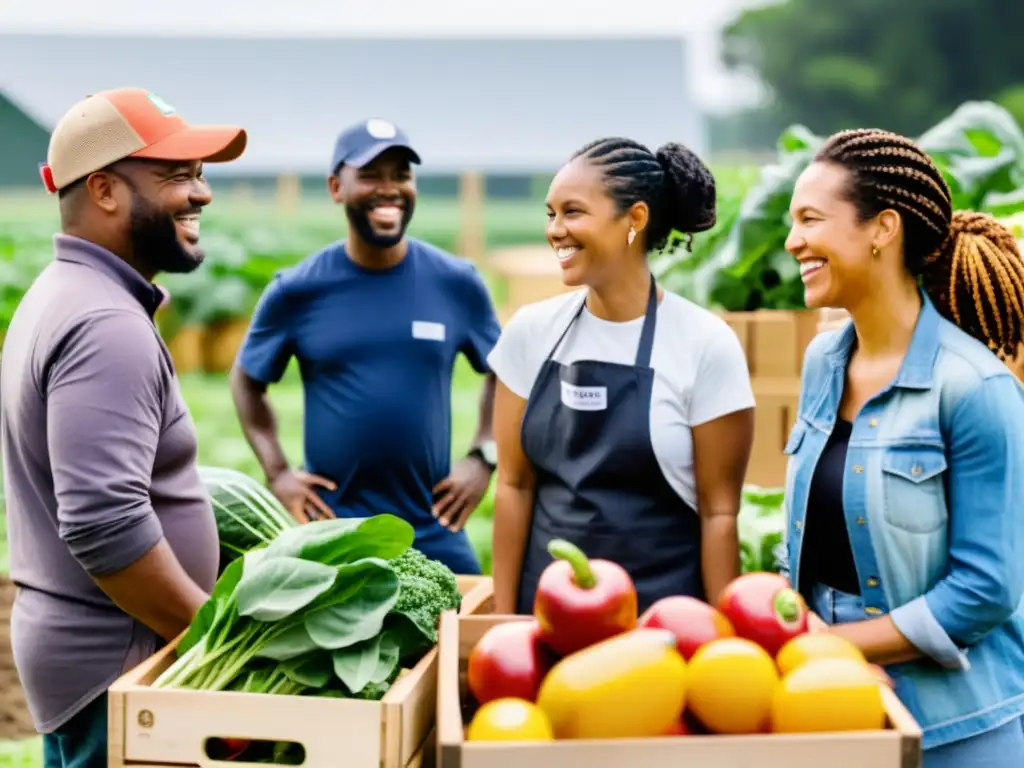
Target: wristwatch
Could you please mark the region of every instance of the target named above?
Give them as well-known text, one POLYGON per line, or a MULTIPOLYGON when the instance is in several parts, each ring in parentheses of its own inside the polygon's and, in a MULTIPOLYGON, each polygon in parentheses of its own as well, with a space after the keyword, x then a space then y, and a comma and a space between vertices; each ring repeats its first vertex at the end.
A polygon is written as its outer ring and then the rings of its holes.
POLYGON ((468 456, 476 458, 483 462, 489 469, 492 473, 496 469, 497 463, 497 450, 495 440, 488 440, 470 450, 468 456))

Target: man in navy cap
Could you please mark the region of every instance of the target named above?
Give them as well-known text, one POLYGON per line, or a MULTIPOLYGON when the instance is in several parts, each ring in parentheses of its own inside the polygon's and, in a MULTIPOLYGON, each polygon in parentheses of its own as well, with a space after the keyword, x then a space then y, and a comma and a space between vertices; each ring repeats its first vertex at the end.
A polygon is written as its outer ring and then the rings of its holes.
POLYGON ((501 331, 487 288, 472 264, 405 234, 415 207, 416 189, 412 165, 422 162, 403 132, 386 120, 370 119, 346 129, 336 141, 328 178, 330 194, 344 208, 350 226, 347 239, 332 244, 274 277, 258 304, 232 374, 232 393, 244 431, 274 492, 299 521, 328 516, 362 517, 388 512, 407 518, 416 528, 416 547, 458 573, 473 574, 481 570, 462 527, 487 489, 496 461, 490 423, 495 381, 485 362, 501 331), (266 389, 280 380, 293 356, 299 361, 305 392, 305 468, 291 467, 283 453, 266 389), (476 437, 465 457, 451 464, 451 378, 456 356, 462 352, 476 371, 486 376, 476 437))

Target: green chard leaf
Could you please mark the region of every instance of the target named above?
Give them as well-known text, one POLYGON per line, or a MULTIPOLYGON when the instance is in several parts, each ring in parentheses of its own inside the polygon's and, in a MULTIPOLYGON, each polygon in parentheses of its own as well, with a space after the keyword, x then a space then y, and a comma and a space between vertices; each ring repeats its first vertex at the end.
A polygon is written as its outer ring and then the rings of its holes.
POLYGON ((368 558, 393 559, 404 553, 413 544, 415 532, 411 524, 391 514, 382 514, 368 518, 342 518, 316 521, 282 532, 266 549, 266 557, 290 556, 330 565, 340 565, 354 562, 368 558))
POLYGON ((315 652, 305 654, 281 663, 280 667, 286 675, 294 681, 309 688, 323 688, 328 686, 334 671, 331 656, 328 652, 317 649, 315 652))
POLYGON ((384 561, 369 559, 339 568, 338 586, 310 608, 305 615, 305 628, 311 639, 321 648, 335 650, 370 638, 380 633, 387 615, 397 602, 400 588, 397 574, 384 561))
POLYGON ((398 577, 386 562, 375 559, 368 559, 336 568, 338 576, 332 588, 311 604, 293 621, 288 621, 256 650, 256 656, 281 661, 291 659, 318 649, 331 650, 339 649, 370 638, 381 631, 385 617, 397 601, 399 592, 398 577))
POLYGON ((200 641, 215 625, 224 623, 233 605, 234 592, 241 578, 243 570, 243 560, 239 559, 232 562, 221 575, 215 585, 210 597, 197 613, 188 630, 176 649, 177 655, 182 656, 200 641))
POLYGON ((292 557, 263 558, 257 567, 243 575, 237 587, 235 597, 240 615, 264 622, 276 622, 299 612, 334 586, 338 576, 338 569, 319 563, 292 557))
POLYGON ((389 633, 383 633, 343 649, 335 651, 331 655, 334 673, 351 693, 358 694, 368 685, 382 683, 390 679, 399 662, 399 645, 389 633))

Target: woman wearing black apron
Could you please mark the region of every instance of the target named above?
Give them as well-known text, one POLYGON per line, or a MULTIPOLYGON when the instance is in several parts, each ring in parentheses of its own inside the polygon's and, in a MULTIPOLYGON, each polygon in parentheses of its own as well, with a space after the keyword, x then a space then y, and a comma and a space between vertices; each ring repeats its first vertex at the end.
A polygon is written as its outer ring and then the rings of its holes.
POLYGON ((641 611, 663 596, 688 595, 711 600, 740 572, 736 520, 753 434, 753 399, 747 366, 737 337, 719 316, 657 286, 647 264, 647 254, 664 247, 673 229, 684 234, 707 230, 715 223, 715 182, 709 170, 687 149, 671 143, 654 153, 632 140, 615 138, 597 141, 581 149, 556 176, 549 189, 547 238, 560 262, 565 284, 585 288, 522 308, 510 321, 488 360, 498 379, 494 426, 499 453, 494 532, 495 611, 530 613, 540 573, 552 561, 546 546, 553 537, 570 540, 591 557, 616 561, 630 573, 636 586, 641 611))

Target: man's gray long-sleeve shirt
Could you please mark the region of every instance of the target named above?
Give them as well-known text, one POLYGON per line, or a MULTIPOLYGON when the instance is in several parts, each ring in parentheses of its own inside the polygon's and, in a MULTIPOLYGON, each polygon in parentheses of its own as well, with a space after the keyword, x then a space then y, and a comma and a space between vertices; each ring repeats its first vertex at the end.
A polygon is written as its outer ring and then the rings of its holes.
POLYGON ((120 610, 93 580, 130 567, 164 537, 192 579, 205 591, 213 589, 218 563, 217 532, 210 503, 198 473, 195 428, 179 390, 170 357, 151 319, 160 301, 159 290, 111 252, 73 236, 56 235, 55 257, 26 293, 10 324, 0 360, 0 426, 12 578, 18 587, 11 623, 14 657, 35 723, 40 732, 53 731, 102 693, 116 677, 154 652, 160 642, 153 632, 120 610))

